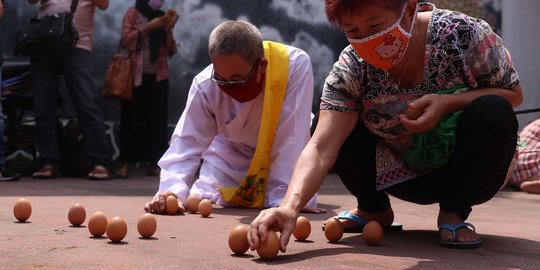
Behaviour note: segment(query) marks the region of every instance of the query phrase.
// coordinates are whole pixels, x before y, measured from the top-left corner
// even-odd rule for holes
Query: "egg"
[[[157,226],[157,222],[153,215],[149,213],[144,213],[139,219],[137,225],[137,229],[140,235],[144,238],[149,238],[155,233]]]
[[[324,232],[326,237],[329,241],[330,242],[337,242],[342,238],[344,231],[343,224],[336,218],[334,218],[327,222],[325,226],[325,230]]]
[[[86,213],[85,209],[83,205],[79,203],[74,203],[70,208],[68,214],[68,219],[70,223],[74,226],[79,226],[84,223],[84,222],[86,218]]]
[[[249,230],[249,226],[244,224],[240,225],[238,225],[233,228],[229,233],[228,243],[230,248],[232,252],[238,255],[241,255],[245,253],[249,248],[248,238],[247,235]]]
[[[420,108],[416,109],[410,106],[409,105],[405,113],[410,120],[415,120],[419,118],[423,113],[423,110]]]
[[[302,241],[308,238],[311,232],[311,227],[309,219],[303,216],[299,216],[296,222],[296,226],[293,232],[294,237],[298,240]]]
[[[280,244],[279,239],[275,231],[269,230],[267,233],[267,239],[264,243],[260,243],[259,247],[257,250],[258,255],[259,255],[262,260],[270,260],[274,259],[277,255],[279,251]]]
[[[365,243],[369,245],[374,246],[378,245],[382,239],[383,235],[383,229],[381,225],[376,221],[372,220],[373,221],[370,221],[365,225],[362,233],[362,237]]]
[[[198,208],[200,201],[200,199],[198,195],[192,194],[188,196],[186,203],[186,210],[193,214],[198,212]]]
[[[127,227],[126,222],[123,217],[116,216],[111,219],[108,223],[107,227],[106,228],[106,234],[109,239],[113,242],[119,242],[123,240],[127,233]]]
[[[173,215],[177,214],[178,210],[178,202],[176,197],[172,195],[171,195],[166,198],[166,213],[169,215]]]
[[[101,237],[106,231],[107,226],[108,222],[107,217],[105,213],[100,211],[95,211],[89,218],[88,225],[88,229],[90,233],[91,234],[95,237]]]
[[[14,215],[17,220],[21,222],[26,222],[24,221],[28,220],[31,215],[32,211],[32,207],[30,202],[28,200],[24,198],[20,198],[15,202],[13,210]]]
[[[213,209],[211,201],[207,199],[202,199],[204,200],[201,200],[198,206],[198,210],[201,216],[204,217],[208,217],[212,213]]]

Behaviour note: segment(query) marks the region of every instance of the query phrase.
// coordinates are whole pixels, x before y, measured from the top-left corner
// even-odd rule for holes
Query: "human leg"
[[[386,189],[387,192],[401,199],[418,203],[425,204],[438,202],[440,206],[438,224],[448,224],[453,225],[461,223],[467,219],[474,205],[483,203],[491,199],[500,189],[503,185],[515,150],[517,138],[517,121],[513,110],[508,101],[498,96],[483,96],[475,100],[465,108],[458,125],[456,132],[456,146],[452,155],[446,165],[424,176],[404,182]],[[462,227],[457,230],[456,235],[452,235],[447,229],[441,229],[441,240],[448,241],[455,241],[463,243],[475,241],[479,239],[478,235],[467,227]]]
[[[157,162],[167,149],[168,134],[167,130],[168,96],[168,80],[159,82],[155,82],[155,75],[153,79],[156,86],[152,90],[147,92],[146,126],[145,147],[145,158],[149,163],[148,175],[159,175],[159,167],[157,167]]]
[[[447,166],[454,172],[456,177],[441,187],[447,191],[442,194],[440,202],[441,210],[447,213],[458,213],[462,219],[467,219],[472,209],[472,205],[482,204],[493,198],[502,187],[505,181],[509,167],[515,152],[517,139],[518,124],[513,110],[509,102],[500,96],[483,96],[473,101],[464,111],[457,130],[456,148]]]
[[[39,155],[39,163],[41,168],[32,175],[36,178],[53,178],[57,177],[57,171],[60,164],[60,155],[58,143],[58,122],[56,110],[60,96],[58,90],[60,84],[62,54],[57,54],[53,55],[47,54],[36,54],[31,57],[31,68],[32,90],[34,101],[34,107],[36,127],[36,140],[35,138],[36,149]]]
[[[121,165],[117,171],[119,175],[124,176],[128,174],[128,164],[138,162],[141,160],[141,150],[144,144],[145,130],[145,121],[144,121],[146,97],[144,95],[148,87],[148,82],[144,78],[140,86],[134,87],[132,99],[122,101],[121,108],[120,137],[120,154],[119,158]]]
[[[200,168],[199,174],[197,178],[194,182],[190,190],[189,195],[195,194],[201,199],[209,199],[213,203],[226,206],[232,205],[224,200],[219,192],[219,188],[226,187],[231,187],[238,186],[238,182],[237,182],[228,175],[218,168],[208,162],[203,161]]]
[[[347,189],[357,198],[357,209],[350,210],[347,214],[352,215],[357,215],[366,220],[377,220],[384,226],[389,226],[393,223],[394,215],[390,205],[389,199],[386,193],[382,191],[377,191],[376,186],[376,170],[375,163],[376,141],[376,136],[367,129],[360,120],[357,125],[345,141],[341,148],[335,163],[333,169],[338,175]],[[353,227],[358,225],[351,220],[343,219],[342,221],[345,227]]]
[[[77,115],[83,129],[83,135],[85,139],[89,156],[95,166],[97,178],[110,179],[113,175],[109,172],[111,164],[111,157],[108,142],[106,136],[102,113],[95,100],[96,94],[96,88],[93,76],[93,68],[91,52],[78,48],[74,48],[68,52],[64,64],[64,75],[69,93],[73,101]]]
[[[4,116],[2,112],[2,105],[0,101],[0,181],[16,181],[20,178],[20,174],[11,170],[5,166],[5,152],[4,131],[4,126],[5,122],[4,120]],[[1,81],[1,68],[0,70],[0,83]]]

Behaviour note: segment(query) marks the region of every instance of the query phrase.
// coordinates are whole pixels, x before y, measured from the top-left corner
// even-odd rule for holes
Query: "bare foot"
[[[113,175],[108,169],[101,165],[96,165],[91,172],[87,175],[87,179],[92,180],[111,180],[115,177]]]
[[[452,242],[467,243],[479,241],[480,239],[479,235],[469,228],[467,227],[461,227],[456,230],[456,236],[453,235],[452,232],[447,229],[440,229],[440,237],[441,241]],[[445,223],[450,225],[454,225],[465,222],[458,214],[454,213],[446,213],[440,210],[438,218],[438,226]]]
[[[38,170],[32,174],[33,179],[34,178],[43,179],[51,179],[56,178],[58,177],[58,173],[56,168],[52,165],[44,165]]]
[[[122,162],[118,169],[115,171],[115,175],[118,177],[126,177],[128,175],[129,163],[125,161],[123,162]]]
[[[380,223],[382,227],[386,227],[391,226],[394,220],[394,214],[392,209],[389,209],[383,212],[379,213],[370,213],[364,212],[358,209],[353,209],[346,212],[349,214],[356,215],[368,221],[375,220]],[[358,224],[351,220],[347,219],[338,219],[343,224],[344,228],[350,228],[358,226]],[[327,220],[326,220],[324,224],[329,221],[338,217],[335,216]]]
[[[526,181],[522,183],[521,182],[520,189],[523,191],[529,193],[540,194],[540,179],[535,179],[537,180]]]

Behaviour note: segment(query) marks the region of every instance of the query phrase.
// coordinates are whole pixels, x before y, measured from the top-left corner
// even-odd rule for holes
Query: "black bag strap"
[[[71,13],[74,14],[78,5],[79,0],[72,0],[71,7]]]

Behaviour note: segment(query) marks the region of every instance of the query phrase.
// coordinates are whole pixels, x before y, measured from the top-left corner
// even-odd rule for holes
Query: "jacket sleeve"
[[[202,154],[210,145],[217,133],[217,127],[213,113],[204,96],[201,92],[195,78],[190,89],[186,106],[175,129],[171,139],[170,146],[158,163],[161,169],[159,189],[157,193],[158,194],[168,191],[175,193],[179,198],[185,202],[189,194],[189,191],[194,181],[194,177],[200,165]]]
[[[140,36],[140,31],[138,23],[139,15],[138,11],[134,8],[129,8],[123,18],[122,39],[122,46],[129,49],[131,51],[135,51],[139,42]]]

